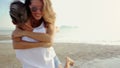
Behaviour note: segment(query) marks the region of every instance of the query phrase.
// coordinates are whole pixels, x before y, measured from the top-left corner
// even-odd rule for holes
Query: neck
[[[40,26],[42,22],[42,19],[40,20],[31,19],[31,24],[33,28]]]

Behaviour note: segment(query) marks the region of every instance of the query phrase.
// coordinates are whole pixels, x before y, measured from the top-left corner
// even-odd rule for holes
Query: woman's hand
[[[14,36],[12,37],[20,37],[24,36],[27,31],[28,31],[32,32],[33,30],[33,26],[32,28],[31,24],[29,20],[24,24],[19,26],[20,25],[16,25],[16,29],[14,30],[12,35]],[[21,28],[21,29],[20,30],[20,28]]]
[[[25,31],[20,29],[16,27],[17,28],[13,31],[12,36],[12,38],[20,37],[24,36],[25,32]]]
[[[22,29],[28,31],[33,31],[33,26],[32,28],[31,23],[29,19],[25,24],[21,26]]]

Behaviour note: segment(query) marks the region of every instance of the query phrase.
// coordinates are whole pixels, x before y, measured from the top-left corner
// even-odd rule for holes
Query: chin
[[[39,20],[43,17],[35,17],[36,20]]]

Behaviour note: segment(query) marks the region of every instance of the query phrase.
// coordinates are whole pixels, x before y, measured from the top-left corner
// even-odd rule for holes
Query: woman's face
[[[42,18],[42,14],[43,4],[40,0],[31,0],[31,5],[29,6],[33,17],[37,20],[40,20]]]

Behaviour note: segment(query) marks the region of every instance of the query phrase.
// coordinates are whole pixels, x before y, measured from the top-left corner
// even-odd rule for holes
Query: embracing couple
[[[50,0],[25,0],[25,3],[22,2],[18,0],[14,1],[10,4],[10,14],[12,21],[12,22],[16,27],[12,34],[13,46],[16,52],[16,56],[19,60],[24,68],[63,68],[63,67],[59,59],[56,55],[56,54],[52,45],[53,45],[54,34],[56,33],[55,22],[55,14],[53,10],[52,5]],[[73,60],[68,57],[66,57],[66,62],[64,68],[69,68],[74,64]]]

